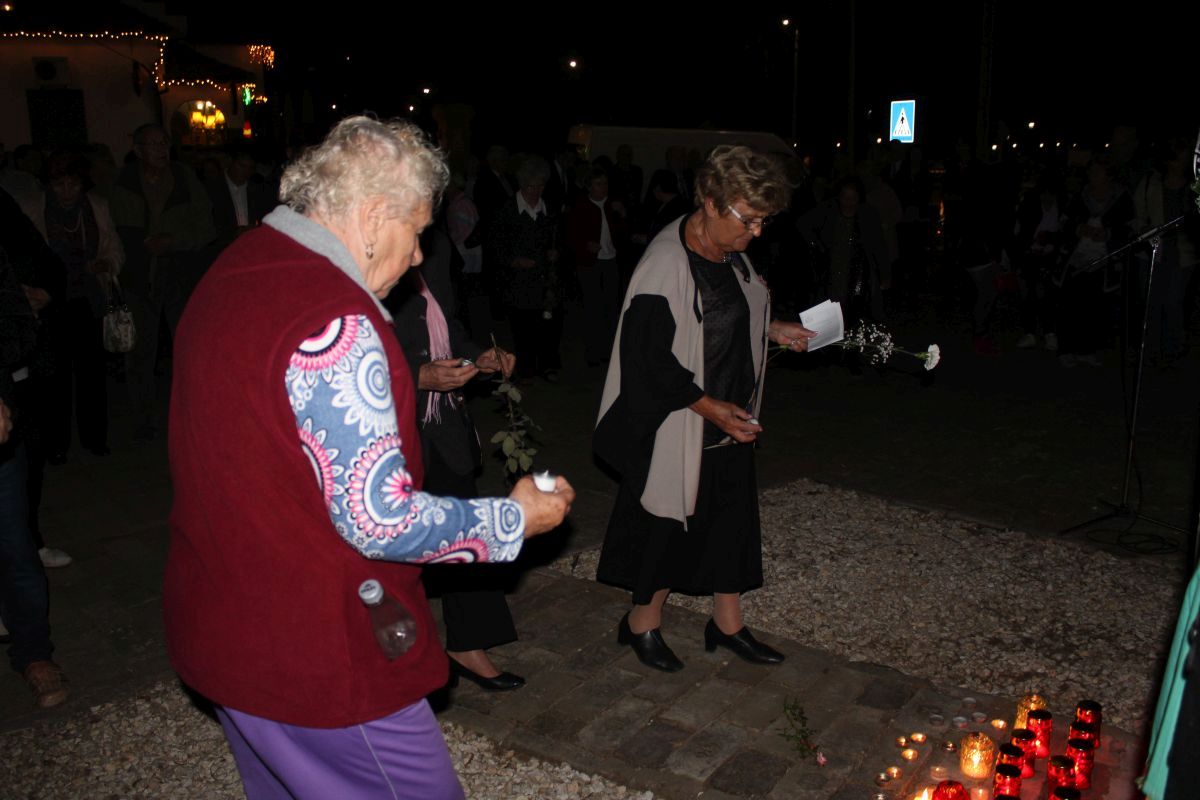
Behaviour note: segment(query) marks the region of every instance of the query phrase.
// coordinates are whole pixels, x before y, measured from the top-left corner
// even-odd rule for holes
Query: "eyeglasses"
[[[742,216],[733,206],[729,206],[728,210],[748,231],[757,228],[761,230],[772,222],[773,217],[769,216],[761,218],[747,218]]]

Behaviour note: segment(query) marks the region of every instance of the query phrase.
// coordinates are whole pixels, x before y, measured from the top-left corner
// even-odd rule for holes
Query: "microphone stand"
[[[1080,272],[1089,272],[1144,242],[1150,242],[1151,252],[1139,347],[1135,373],[1133,400],[1128,434],[1127,451],[1120,503],[1113,503],[1100,499],[1101,503],[1111,508],[1110,512],[1062,530],[1059,535],[1066,535],[1111,519],[1129,519],[1145,521],[1157,526],[1181,532],[1192,538],[1197,534],[1191,530],[1149,517],[1131,508],[1128,503],[1130,484],[1134,461],[1138,417],[1145,353],[1145,346],[1153,279],[1161,248],[1162,235],[1170,229],[1183,222],[1185,216],[1180,216],[1162,225],[1144,232],[1126,245],[1087,264]],[[1192,543],[1194,549],[1197,543],[1194,539]]]

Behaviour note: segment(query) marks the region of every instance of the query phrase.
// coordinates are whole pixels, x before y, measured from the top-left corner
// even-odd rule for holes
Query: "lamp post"
[[[799,66],[800,51],[799,26],[794,24],[790,18],[785,18],[780,22],[785,29],[791,28],[793,36],[793,87],[791,109],[791,139],[794,148],[797,141],[798,124]]]

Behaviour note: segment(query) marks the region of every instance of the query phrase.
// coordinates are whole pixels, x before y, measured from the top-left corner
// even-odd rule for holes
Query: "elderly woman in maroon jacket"
[[[581,289],[585,319],[585,356],[589,366],[595,366],[608,359],[620,309],[618,253],[627,243],[628,229],[626,208],[623,203],[609,197],[609,177],[602,168],[593,168],[588,181],[588,194],[577,199],[567,218],[566,243],[572,253]]]
[[[447,681],[445,658],[413,563],[512,561],[525,538],[559,525],[574,495],[562,478],[553,493],[540,493],[529,479],[517,483],[510,497],[463,500],[424,493],[411,376],[380,300],[422,256],[417,240],[446,181],[446,166],[416,128],[351,116],[283,173],[280,206],[224,252],[199,285],[179,326],[169,442],[175,496],[163,601],[169,654],[182,679],[214,702],[249,796],[462,798],[444,742],[424,696]],[[403,653],[383,648],[364,602],[371,602],[370,580],[409,612],[416,633]]]

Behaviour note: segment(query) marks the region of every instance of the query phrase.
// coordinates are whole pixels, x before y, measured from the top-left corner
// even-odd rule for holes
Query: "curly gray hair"
[[[366,198],[384,196],[395,204],[400,215],[411,215],[423,202],[435,207],[448,181],[449,171],[441,153],[429,143],[423,132],[412,124],[398,120],[380,121],[364,116],[352,116],[341,120],[320,144],[308,150],[285,170],[281,178],[280,199],[299,213],[313,212],[334,219],[340,219]]]
[[[697,201],[701,203],[709,198],[722,215],[739,199],[757,211],[769,215],[777,213],[788,207],[791,195],[791,187],[778,159],[749,147],[740,145],[719,145],[711,151],[705,163],[697,170],[695,186]]]

